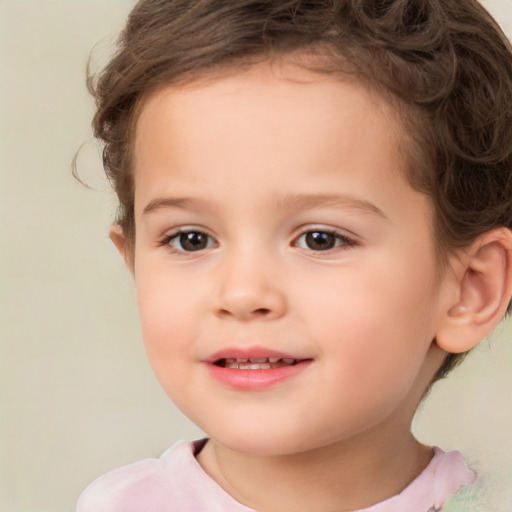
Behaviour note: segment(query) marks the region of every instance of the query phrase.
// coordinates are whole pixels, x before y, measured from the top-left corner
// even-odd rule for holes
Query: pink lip
[[[211,376],[222,384],[232,389],[244,391],[255,391],[264,390],[281,383],[296,376],[304,371],[312,361],[312,359],[308,359],[259,347],[252,347],[245,349],[236,348],[230,349],[225,349],[217,352],[208,357],[204,362],[206,363]],[[227,359],[232,358],[239,359],[262,358],[265,357],[269,358],[292,359],[297,360],[297,364],[270,369],[252,370],[227,368],[213,364],[220,359]]]

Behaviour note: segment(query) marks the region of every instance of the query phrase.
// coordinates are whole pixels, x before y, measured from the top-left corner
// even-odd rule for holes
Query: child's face
[[[431,227],[432,216],[428,198],[412,189],[399,171],[401,164],[397,143],[402,135],[387,105],[360,85],[317,75],[285,64],[281,72],[261,64],[244,73],[182,88],[166,88],[149,98],[138,121],[134,152],[136,236],[134,271],[144,339],[151,363],[164,389],[187,416],[221,444],[234,450],[266,454],[293,453],[352,439],[362,432],[381,434],[408,428],[414,408],[444,355],[433,342],[446,295],[442,279],[438,277]],[[216,366],[220,359],[294,358],[299,364],[278,368],[266,363],[259,370]]]

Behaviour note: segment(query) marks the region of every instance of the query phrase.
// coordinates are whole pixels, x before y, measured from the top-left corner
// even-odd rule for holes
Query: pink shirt
[[[256,512],[235,500],[204,472],[193,455],[205,444],[204,440],[191,443],[183,441],[178,442],[157,459],[145,459],[107,473],[88,486],[79,499],[75,512]],[[425,470],[407,487],[399,494],[359,512],[427,512],[438,509],[463,486],[472,483],[476,478],[476,474],[467,467],[461,454],[456,451],[444,452],[435,446],[433,458]]]

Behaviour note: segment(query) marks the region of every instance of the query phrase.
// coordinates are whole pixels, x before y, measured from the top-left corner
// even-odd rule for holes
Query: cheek
[[[185,300],[177,301],[175,291],[159,278],[158,283],[151,280],[142,281],[137,284],[137,296],[142,334],[144,345],[148,360],[159,383],[168,396],[180,407],[179,399],[189,393],[188,388],[190,384],[190,362],[192,355],[190,342],[195,335],[190,326],[194,324],[187,321],[185,314],[191,314]]]
[[[181,356],[185,356],[184,348],[188,346],[190,341],[195,335],[194,329],[199,328],[199,322],[193,322],[189,319],[198,312],[198,301],[196,289],[163,272],[157,265],[142,267],[138,273],[136,268],[136,290],[141,326],[144,342],[150,361],[157,373],[159,366],[166,366],[171,365]]]
[[[305,297],[303,314],[307,315],[309,334],[317,343],[320,351],[324,350],[341,365],[347,374],[367,378],[370,384],[401,379],[394,373],[403,374],[405,369],[410,370],[411,375],[417,371],[435,335],[435,290],[429,277],[410,279],[410,269],[397,267],[379,272],[375,265],[373,271],[359,271],[352,269],[336,280],[331,279],[324,282],[319,277],[303,290],[295,292],[295,296]],[[306,295],[305,291],[315,285],[323,293]]]

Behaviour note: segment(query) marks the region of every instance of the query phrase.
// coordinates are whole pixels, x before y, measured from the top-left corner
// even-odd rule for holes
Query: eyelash
[[[299,236],[294,239],[293,246],[298,247],[304,250],[311,251],[317,253],[328,253],[336,249],[345,249],[356,244],[355,240],[335,230],[318,228],[319,229],[310,229],[301,233]],[[179,253],[190,253],[197,252],[214,247],[218,244],[211,236],[202,231],[194,229],[181,229],[165,236],[159,242],[159,246],[167,246],[172,252]],[[181,237],[188,235],[198,235],[207,237],[206,246],[195,250],[187,250],[182,247],[181,249],[172,246],[171,242],[175,240],[179,241]],[[332,237],[335,245],[326,249],[320,249],[316,250],[309,247],[301,247],[298,242],[304,237],[315,234],[322,235],[323,241],[328,237]],[[213,244],[209,243],[213,240]]]
[[[209,240],[213,240],[213,238],[204,232],[197,229],[182,229],[174,232],[163,237],[159,244],[161,246],[167,246],[172,252],[179,253],[189,253],[198,252],[207,248],[211,248],[213,246],[209,244]],[[206,247],[195,250],[188,251],[184,249],[178,249],[172,246],[171,242],[175,240],[179,240],[181,236],[191,235],[195,234],[206,236],[207,240],[207,245]],[[213,243],[216,244],[216,242]]]
[[[294,246],[299,248],[299,240],[309,235],[318,234],[324,235],[324,240],[326,235],[333,238],[335,245],[327,249],[314,250],[309,247],[301,247],[302,249],[320,253],[328,253],[333,250],[338,249],[342,250],[354,245],[356,245],[356,241],[353,239],[335,230],[331,229],[325,229],[319,228],[317,229],[310,229],[304,232],[295,239]]]

